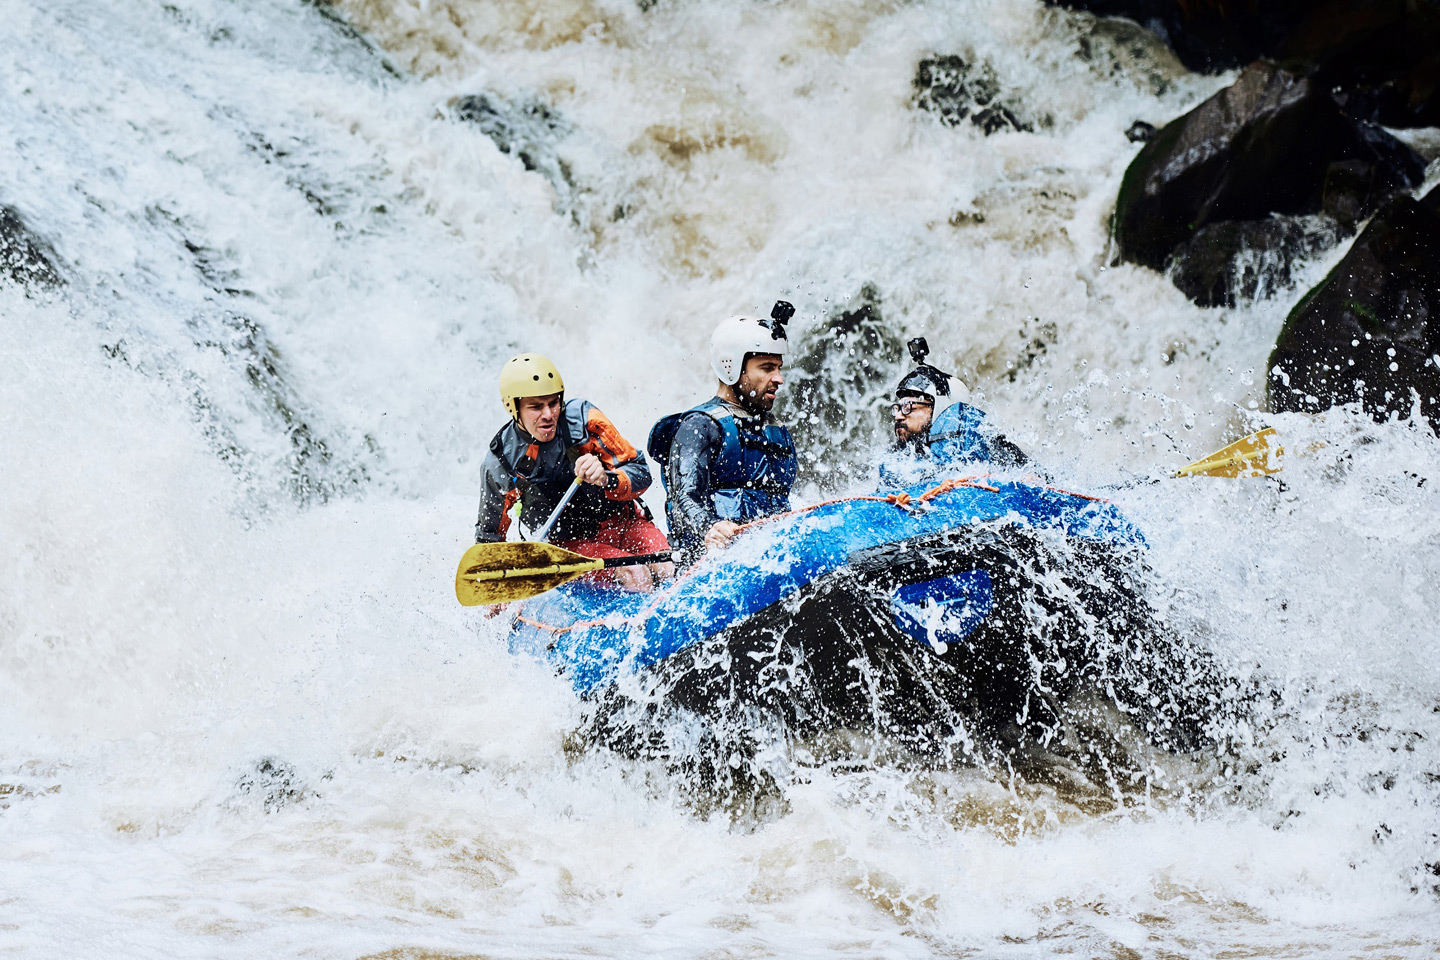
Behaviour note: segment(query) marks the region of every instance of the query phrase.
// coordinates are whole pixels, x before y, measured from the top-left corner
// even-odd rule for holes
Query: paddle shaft
[[[603,561],[605,568],[654,563],[673,562],[674,558],[673,552],[668,551],[649,554],[608,558]]]
[[[567,489],[560,502],[547,520],[531,539],[541,541],[545,541],[560,515],[578,490],[581,482],[577,476]]]

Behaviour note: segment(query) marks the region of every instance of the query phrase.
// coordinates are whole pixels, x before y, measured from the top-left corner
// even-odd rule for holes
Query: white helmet
[[[794,313],[794,307],[785,301],[777,301],[768,320],[750,316],[733,316],[717,325],[712,335],[710,355],[712,369],[721,382],[731,386],[738,383],[744,368],[745,357],[750,354],[772,354],[785,356],[790,349],[784,325]]]

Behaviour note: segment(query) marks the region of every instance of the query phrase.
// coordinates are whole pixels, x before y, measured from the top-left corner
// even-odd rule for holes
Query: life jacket
[[[993,431],[986,423],[986,415],[981,409],[962,402],[956,402],[938,414],[932,423],[925,441],[931,458],[938,464],[973,463],[990,463],[993,457],[989,441]]]
[[[962,402],[956,402],[936,415],[924,438],[907,442],[904,446],[885,455],[879,463],[879,476],[882,483],[895,488],[913,485],[931,477],[939,470],[949,467],[980,466],[995,464],[999,466],[1014,466],[1017,462],[1011,452],[1019,455],[1019,462],[1024,462],[1023,454],[994,432],[985,413],[981,409]]]
[[[688,410],[666,416],[653,426],[647,445],[648,452],[660,465],[667,492],[667,520],[671,514],[668,468],[670,451],[677,430],[686,417],[697,414],[708,416],[721,428],[722,440],[711,470],[712,487],[710,493],[715,511],[720,518],[742,523],[789,510],[789,492],[798,472],[798,459],[792,438],[784,426],[769,420],[763,415],[752,417],[737,417],[733,407],[717,396]]]

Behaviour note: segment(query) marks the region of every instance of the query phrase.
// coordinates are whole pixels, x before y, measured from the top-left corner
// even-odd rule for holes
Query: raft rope
[[[952,478],[915,497],[903,492],[883,496],[865,495],[834,498],[782,513],[756,519],[738,527],[737,532],[786,518],[797,516],[833,504],[856,501],[885,502],[907,511],[953,490],[964,488],[982,489],[991,492],[1000,492],[998,487],[984,483],[991,475],[984,474],[976,477]],[[523,616],[523,604],[513,615],[513,620],[553,634],[560,634],[596,626],[623,627],[635,627],[649,619],[661,603],[687,579],[709,563],[716,554],[708,553],[664,588],[655,592],[654,599],[639,612],[629,617],[595,619],[575,622],[567,626],[555,626]],[[1035,486],[1083,499],[1100,502],[1110,502],[1103,498],[1070,492],[1036,482]]]

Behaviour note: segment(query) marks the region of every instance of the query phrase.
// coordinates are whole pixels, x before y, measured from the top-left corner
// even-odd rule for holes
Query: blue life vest
[[[930,427],[926,440],[931,458],[938,464],[945,465],[963,463],[989,463],[994,458],[988,440],[993,431],[986,423],[986,414],[978,408],[962,402],[956,402],[936,416]]]
[[[957,401],[935,417],[923,441],[917,445],[909,444],[886,455],[879,464],[879,476],[883,483],[898,488],[922,482],[939,470],[947,467],[990,464],[995,457],[989,440],[994,434],[982,409]]]
[[[668,464],[671,445],[683,418],[696,413],[707,415],[722,429],[722,441],[711,470],[712,488],[710,492],[715,512],[720,518],[740,523],[787,511],[789,507],[789,492],[798,472],[798,460],[792,438],[785,427],[762,416],[738,418],[731,406],[715,396],[687,411],[666,416],[653,426],[647,446],[648,452],[661,466],[661,475],[669,493]],[[671,510],[667,498],[667,516]]]

